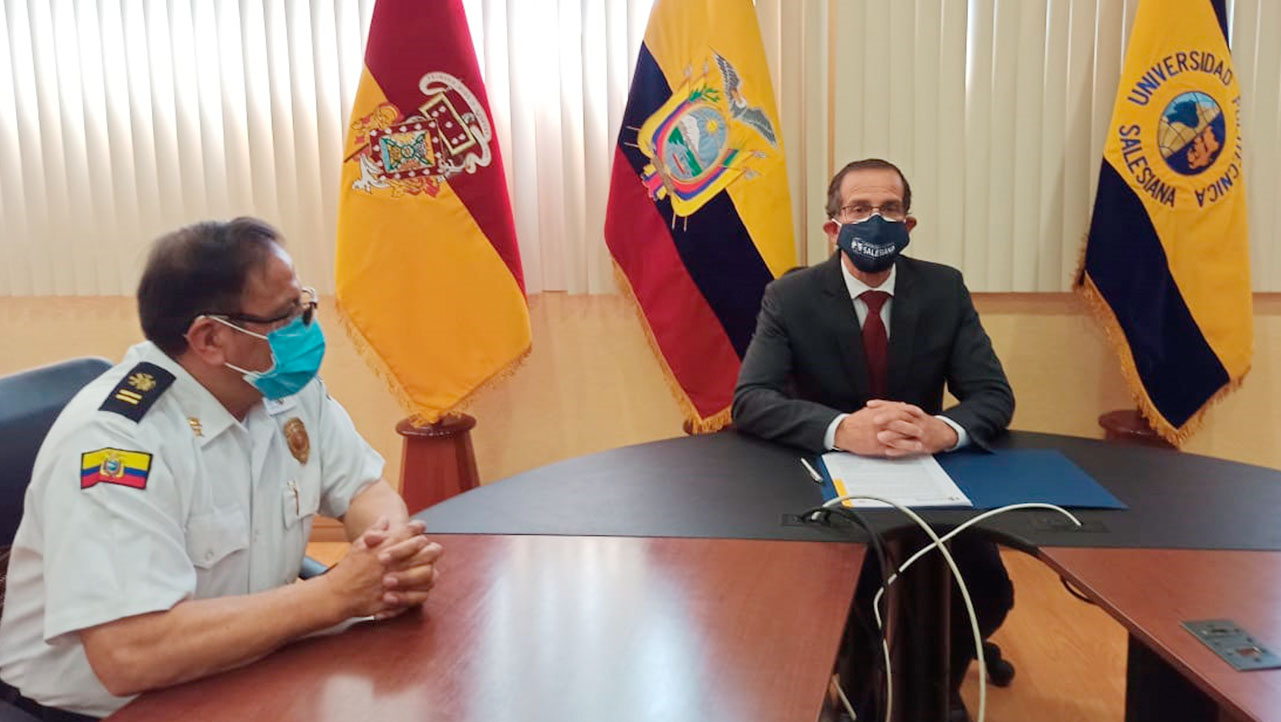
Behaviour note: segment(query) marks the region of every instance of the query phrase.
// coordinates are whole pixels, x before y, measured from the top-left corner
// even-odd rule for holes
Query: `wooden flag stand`
[[[404,438],[401,477],[401,492],[410,514],[480,485],[470,431],[477,423],[472,415],[451,412],[434,424],[414,425],[415,417],[407,417],[397,424],[396,431]]]
[[[1146,421],[1138,409],[1119,409],[1101,414],[1097,421],[1104,430],[1104,437],[1107,441],[1151,446],[1165,448],[1176,448],[1157,434]]]

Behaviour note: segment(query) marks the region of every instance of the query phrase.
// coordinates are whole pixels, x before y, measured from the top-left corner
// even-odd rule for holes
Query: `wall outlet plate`
[[[1213,651],[1236,669],[1242,671],[1281,668],[1281,659],[1260,641],[1231,620],[1219,619],[1210,620],[1190,620],[1182,622],[1182,626],[1205,644]]]

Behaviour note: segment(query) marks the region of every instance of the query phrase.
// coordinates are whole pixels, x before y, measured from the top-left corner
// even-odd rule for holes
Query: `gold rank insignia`
[[[188,417],[188,423],[195,437],[203,437],[202,425],[199,419],[195,417]]]
[[[139,391],[146,392],[155,388],[157,382],[155,378],[152,374],[142,372],[138,372],[129,376],[127,380],[128,384]]]
[[[141,362],[132,368],[111,391],[108,397],[99,408],[104,411],[116,413],[134,421],[140,421],[149,409],[175,380],[174,374],[154,364],[147,362]]]
[[[306,464],[309,457],[310,446],[308,433],[301,419],[294,416],[285,423],[283,430],[289,448],[293,456],[302,464]]]

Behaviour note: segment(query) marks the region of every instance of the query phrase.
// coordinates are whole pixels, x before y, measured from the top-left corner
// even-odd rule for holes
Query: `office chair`
[[[23,710],[4,701],[0,700],[0,722],[41,722]]]
[[[1011,683],[1015,674],[1015,668],[1010,662],[1002,657],[1002,651],[998,645],[989,641],[985,641],[983,647],[984,661],[987,666],[988,678],[991,683],[998,687],[1008,687]]]
[[[61,410],[82,387],[112,366],[111,362],[100,358],[81,358],[23,371],[0,378],[0,500],[0,547],[8,548],[11,544],[22,516],[23,499],[41,443]]]
[[[307,556],[304,556],[299,574],[299,578],[305,580],[321,575],[328,571],[328,567],[317,560]]]
[[[81,358],[24,371],[0,378],[0,503],[0,610],[3,609],[5,582],[8,566],[8,550],[12,543],[21,519],[25,492],[30,480],[37,452],[50,427],[67,402],[86,384],[112,366],[111,362],[100,358]],[[0,700],[0,722],[36,722],[34,717],[6,702]]]

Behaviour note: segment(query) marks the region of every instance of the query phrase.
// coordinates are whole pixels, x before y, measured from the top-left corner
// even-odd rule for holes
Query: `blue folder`
[[[1068,508],[1125,509],[1126,505],[1070,460],[1057,450],[1025,449],[1021,450],[1000,450],[990,453],[966,450],[936,456],[940,465],[971,500],[975,509],[990,509],[1016,503],[1037,502],[1049,503]]]
[[[992,509],[1012,504],[1034,502],[1050,503],[1067,508],[1122,509],[1128,507],[1060,452],[1055,450],[1027,449],[1023,450],[1001,450],[990,453],[968,450],[936,455],[940,465],[979,510]],[[822,488],[824,499],[835,498],[835,490],[826,467],[819,458],[818,468],[823,476]]]

